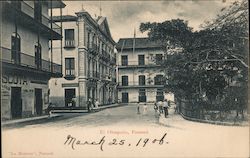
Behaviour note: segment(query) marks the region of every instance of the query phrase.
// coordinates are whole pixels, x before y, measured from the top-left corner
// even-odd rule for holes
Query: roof
[[[51,1],[47,0],[48,6],[50,9],[53,8],[64,8],[66,5],[60,0],[52,0],[54,1],[49,0]]]
[[[62,15],[62,22],[71,21],[76,21],[77,19],[77,17],[72,15]],[[53,16],[52,18],[54,22],[60,22],[61,20],[61,16]]]
[[[118,50],[125,49],[133,49],[133,44],[135,39],[135,49],[139,49],[154,48],[160,48],[163,46],[158,42],[154,41],[150,41],[149,38],[123,38],[119,39],[119,40],[116,46],[116,47]]]

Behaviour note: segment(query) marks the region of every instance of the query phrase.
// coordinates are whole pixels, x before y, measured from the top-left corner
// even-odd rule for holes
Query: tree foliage
[[[215,105],[218,99],[220,104],[227,99],[227,97],[235,99],[243,96],[230,96],[231,92],[234,87],[245,89],[248,77],[247,73],[248,69],[248,26],[248,4],[247,0],[242,0],[244,1],[234,3],[229,7],[222,10],[215,20],[205,23],[202,30],[198,31],[193,31],[193,29],[188,26],[188,22],[180,19],[174,19],[162,22],[163,23],[151,23],[149,22],[140,24],[140,30],[143,32],[148,32],[148,35],[151,40],[156,40],[161,42],[165,51],[165,60],[164,64],[166,72],[166,89],[174,93],[176,97],[183,98],[193,101],[202,101],[210,105]]]

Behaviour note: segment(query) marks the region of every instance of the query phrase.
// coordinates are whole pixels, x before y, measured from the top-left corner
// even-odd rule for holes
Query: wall
[[[35,44],[36,44],[38,40],[38,36],[37,33],[34,32],[29,29],[24,27],[20,25],[18,25],[17,31],[21,39],[21,52],[28,55],[35,56],[34,47],[35,49]],[[14,22],[11,21],[4,18],[2,20],[2,30],[1,32],[3,37],[5,37],[4,40],[2,40],[1,46],[7,48],[11,49],[11,36],[15,31],[15,27]],[[48,54],[49,42],[48,38],[43,36],[40,36],[40,43],[42,47],[42,59],[48,60],[49,58]]]
[[[79,96],[78,86],[69,86],[72,85],[78,85],[78,26],[77,26],[75,21],[71,21],[69,22],[63,22],[62,27],[63,31],[62,29],[63,37],[66,37],[65,36],[65,29],[74,29],[75,41],[75,48],[64,48],[65,44],[65,39],[63,38],[62,45],[63,48],[62,53],[62,69],[63,77],[61,78],[53,78],[49,80],[50,96],[50,102],[56,106],[59,107],[64,107],[65,105],[65,98],[64,100],[65,95],[64,92],[66,88],[75,88],[76,92],[76,100],[77,98],[76,106],[78,106]],[[75,58],[75,78],[72,80],[68,80],[64,78],[65,74],[65,58]],[[61,44],[59,40],[55,41],[53,41],[53,62],[60,64],[61,64]],[[68,87],[63,87],[63,83],[65,86],[67,83]],[[60,27],[60,23],[56,23],[59,25]]]
[[[35,88],[37,88],[42,89],[43,107],[44,112],[48,105],[48,97],[47,99],[48,93],[48,86],[47,84],[48,80],[41,78],[42,81],[44,81],[44,84],[33,83],[37,81],[38,80],[30,76],[11,74],[2,73],[2,83],[1,88],[2,92],[1,93],[3,97],[2,98],[2,107],[1,111],[3,120],[4,119],[11,119],[11,87],[21,87],[22,108],[22,113],[23,117],[33,116],[36,115],[35,112],[35,105],[34,107],[35,101]]]

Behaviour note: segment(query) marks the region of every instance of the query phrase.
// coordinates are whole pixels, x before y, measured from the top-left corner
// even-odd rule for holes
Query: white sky
[[[136,31],[136,37],[144,37],[148,35],[142,34],[139,30],[140,23],[143,22],[164,22],[162,21],[178,18],[190,21],[189,22],[189,26],[193,27],[195,31],[198,30],[200,25],[206,20],[210,20],[216,17],[216,16],[220,11],[223,8],[231,4],[235,0],[166,0],[164,1],[63,1],[67,6],[63,10],[63,15],[75,15],[75,12],[79,11],[83,8],[94,18],[100,14],[100,3],[102,10],[102,16],[108,17],[107,18],[112,36],[116,42],[121,38],[129,37],[133,37],[135,27]]]

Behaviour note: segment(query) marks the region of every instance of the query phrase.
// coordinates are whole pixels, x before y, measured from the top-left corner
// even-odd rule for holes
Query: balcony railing
[[[112,77],[110,75],[106,74],[102,75],[101,74],[101,79],[105,81],[110,81],[111,82],[112,81]]]
[[[125,88],[128,87],[126,88],[133,87],[163,87],[164,85],[163,84],[159,85],[154,84],[153,82],[149,83],[150,82],[145,81],[145,84],[143,84],[139,82],[127,82],[129,83],[123,82],[125,83],[120,82],[118,83],[119,87],[123,87]]]
[[[28,3],[24,1],[20,1],[18,6],[17,4],[16,6],[16,1],[11,1],[10,3],[11,7],[13,7],[16,11],[20,11],[25,14],[32,18],[32,19],[37,20],[34,15],[35,11],[33,7],[28,4]],[[51,29],[57,33],[61,35],[61,27],[55,23],[53,21],[52,24],[52,29],[51,27],[51,21],[48,16],[46,16],[41,13],[41,19],[36,22],[38,22],[42,23],[46,27]],[[19,7],[21,8],[18,8]]]
[[[100,57],[101,57],[101,59],[107,62],[110,62],[111,58],[110,54],[106,51],[103,49]]]
[[[98,54],[98,46],[94,43],[92,43],[89,49],[90,50],[90,54],[91,53],[94,55]]]
[[[158,61],[145,61],[144,64],[140,63],[139,65],[139,61],[126,61],[128,62],[122,61],[124,62],[120,61],[119,62],[118,64],[119,68],[123,68],[136,67],[150,67],[161,66],[162,62]]]
[[[42,58],[40,62],[37,61],[35,57],[30,55],[19,52],[15,52],[19,54],[18,61],[17,63],[15,58],[14,60],[13,58],[11,49],[6,48],[2,47],[1,46],[1,50],[2,58],[1,57],[2,62],[9,63],[18,66],[22,66],[25,68],[30,68],[46,72],[57,74],[61,75],[62,73],[62,66],[58,64],[54,63],[52,63],[49,61],[43,59]],[[38,62],[39,64],[39,65],[37,64]],[[52,69],[51,67],[52,65]]]
[[[75,46],[75,41],[73,40],[65,40],[65,46],[63,47],[68,48],[74,48]]]
[[[88,78],[92,78],[99,79],[100,77],[100,73],[96,71],[88,71],[88,75],[87,76]]]
[[[110,63],[113,65],[116,65],[116,58],[115,57],[111,57]]]

